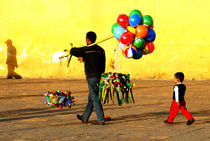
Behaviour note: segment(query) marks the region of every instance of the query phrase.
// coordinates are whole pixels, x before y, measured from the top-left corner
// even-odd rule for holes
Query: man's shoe
[[[88,123],[88,122],[83,120],[81,115],[77,114],[77,118],[83,122],[84,123]]]
[[[167,124],[173,124],[173,122],[168,122],[168,120],[165,120],[164,123]]]
[[[189,125],[190,125],[194,122],[196,121],[193,119],[190,120],[188,120],[186,124]]]
[[[94,122],[91,124],[96,125],[106,125],[105,122]]]
[[[97,122],[99,126],[100,125],[105,125],[105,122]]]

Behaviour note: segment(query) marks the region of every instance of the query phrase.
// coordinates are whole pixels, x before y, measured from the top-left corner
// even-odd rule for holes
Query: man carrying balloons
[[[132,10],[128,16],[124,14],[119,15],[117,19],[117,23],[113,24],[112,28],[112,32],[117,40],[120,42],[120,48],[122,51],[123,55],[127,58],[139,59],[144,55],[152,53],[154,50],[154,46],[153,42],[155,39],[156,35],[154,30],[153,29],[153,21],[151,16],[149,15],[145,15],[143,16],[141,12],[138,10]]]
[[[100,80],[102,72],[103,74],[105,70],[105,61],[106,61],[105,57],[105,53],[104,49],[99,46],[95,44],[96,45],[89,46],[90,47],[73,48],[71,49],[70,54],[77,57],[82,57],[85,64],[85,72],[88,84],[89,92],[88,103],[85,110],[83,114],[81,115],[78,114],[77,117],[80,120],[85,123],[87,123],[91,114],[93,110],[94,107],[95,109],[98,121],[98,124],[103,125],[105,124],[104,114],[103,109],[101,103],[98,99],[98,90],[99,92],[98,84]],[[96,34],[93,32],[88,32],[86,35],[86,39],[87,45],[89,45],[95,42],[96,40]]]

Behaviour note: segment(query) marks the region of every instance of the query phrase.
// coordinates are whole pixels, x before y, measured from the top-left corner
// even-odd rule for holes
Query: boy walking
[[[186,124],[189,125],[190,125],[195,121],[191,114],[187,111],[186,107],[186,103],[184,98],[186,89],[186,86],[182,83],[184,80],[184,74],[181,72],[177,72],[178,73],[175,73],[174,77],[174,81],[176,84],[174,87],[173,96],[173,100],[170,111],[168,119],[164,121],[164,123],[169,124],[173,124],[173,122],[179,110],[182,112],[182,113],[187,119],[188,120]]]

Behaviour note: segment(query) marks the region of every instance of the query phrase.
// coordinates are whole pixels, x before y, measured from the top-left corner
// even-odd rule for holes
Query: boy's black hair
[[[96,36],[97,37],[95,32],[91,31],[90,31],[86,34],[86,38],[88,38],[93,44],[96,40]]]
[[[182,82],[184,81],[184,73],[180,72],[177,72],[177,74],[176,72],[174,76]]]

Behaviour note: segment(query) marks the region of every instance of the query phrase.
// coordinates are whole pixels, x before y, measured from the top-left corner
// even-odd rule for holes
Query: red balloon
[[[133,35],[129,32],[125,32],[121,35],[120,40],[120,42],[125,45],[128,45],[132,43],[134,38],[133,39]]]
[[[120,15],[119,15],[117,19],[117,23],[123,27],[125,27],[126,28],[129,24],[129,19],[127,15],[123,14],[122,14]]]
[[[153,52],[155,48],[153,42],[149,41],[150,42],[146,42],[144,45],[143,53],[144,55],[149,54]]]

